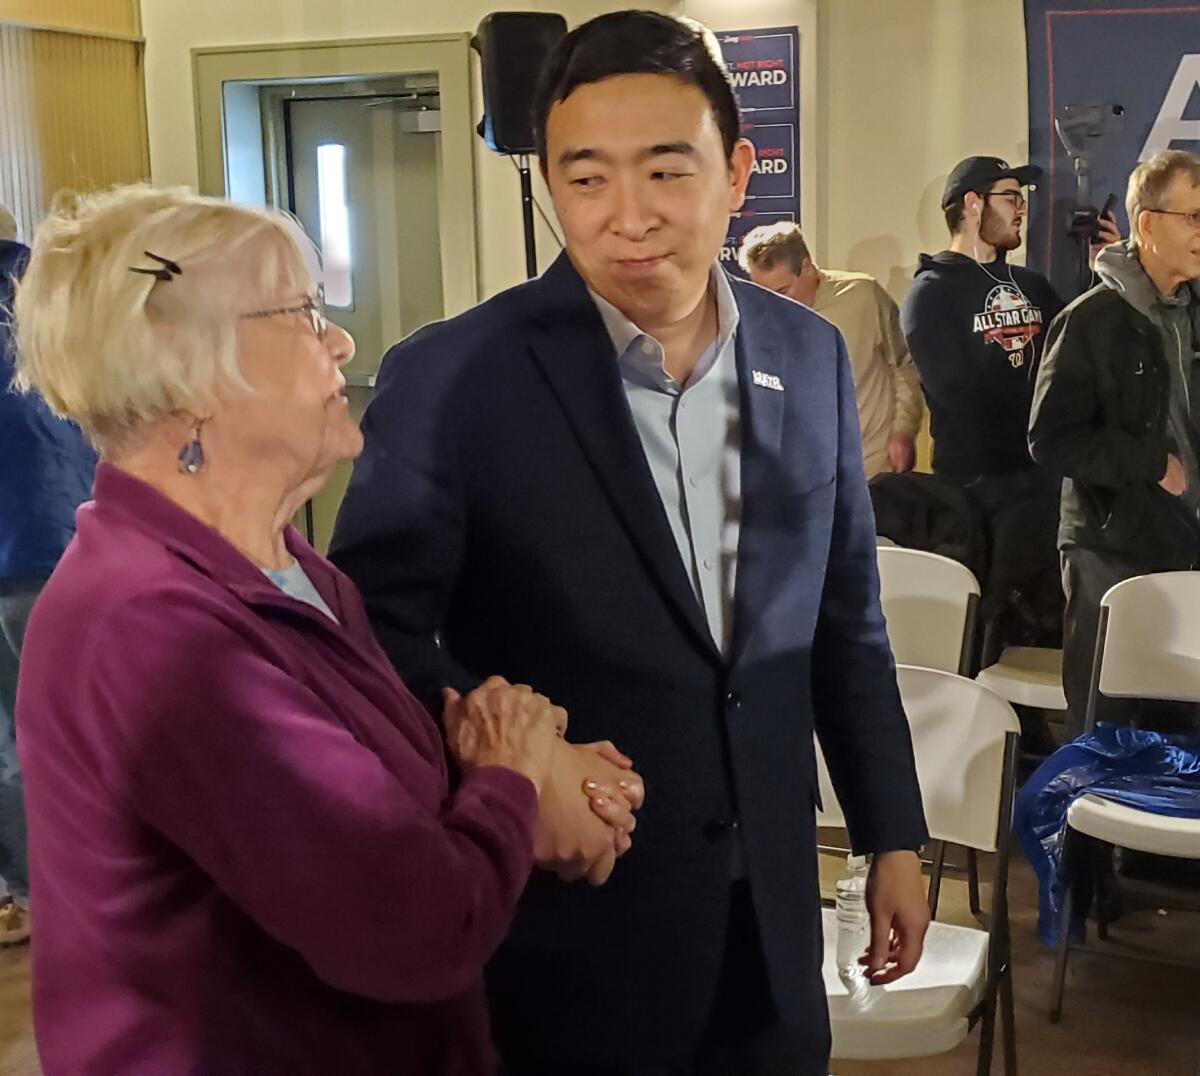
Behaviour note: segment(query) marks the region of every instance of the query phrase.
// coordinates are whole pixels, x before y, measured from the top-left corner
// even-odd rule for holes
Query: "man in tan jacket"
[[[831,321],[843,334],[852,368],[863,443],[864,465],[868,479],[882,472],[906,472],[915,465],[915,442],[923,405],[919,379],[900,327],[898,306],[875,279],[865,274],[822,269],[815,264],[798,225],[784,222],[754,229],[745,236],[739,254],[739,262],[755,283],[799,302]]]

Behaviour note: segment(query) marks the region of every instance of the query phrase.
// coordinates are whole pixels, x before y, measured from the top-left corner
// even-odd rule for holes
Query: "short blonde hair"
[[[17,290],[14,312],[18,349],[15,384],[20,390],[36,390],[57,414],[74,420],[102,451],[111,450],[139,426],[177,411],[203,415],[213,409],[218,383],[247,387],[238,366],[237,317],[282,288],[307,291],[313,287],[314,261],[303,249],[303,232],[285,215],[196,195],[185,188],[157,189],[137,184],[59,201],[34,237],[29,265]],[[130,270],[162,268],[149,252],[175,263],[182,272],[165,280]]]
[[[770,270],[782,262],[794,273],[800,274],[805,262],[811,255],[798,224],[785,221],[773,224],[760,226],[747,233],[742,242],[738,255],[739,263],[745,272],[750,273],[753,267]]]
[[[1184,151],[1167,149],[1160,152],[1148,160],[1139,164],[1130,175],[1127,191],[1126,206],[1131,239],[1136,245],[1141,239],[1138,216],[1142,210],[1163,209],[1167,190],[1178,173],[1188,174],[1195,185],[1200,186],[1200,156]]]

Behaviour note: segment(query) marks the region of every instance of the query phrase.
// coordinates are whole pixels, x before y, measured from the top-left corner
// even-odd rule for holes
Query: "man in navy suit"
[[[819,735],[858,851],[875,853],[867,899],[873,922],[868,966],[876,982],[891,981],[916,965],[929,919],[916,851],[927,837],[911,749],[878,600],[873,519],[863,472],[854,387],[837,330],[798,304],[727,276],[716,263],[730,213],[740,208],[754,157],[711,37],[692,24],[642,11],[597,17],[570,33],[548,60],[535,113],[542,166],[566,240],[566,252],[542,277],[413,336],[388,352],[364,424],[366,442],[337,525],[332,556],[361,586],[379,638],[408,684],[434,706],[444,686],[466,691],[490,673],[533,686],[567,708],[575,737],[614,740],[634,758],[648,790],[632,848],[599,889],[566,884],[550,872],[534,872],[510,936],[491,965],[489,981],[494,1030],[509,1075],[826,1074],[829,1048],[815,851],[813,730]]]

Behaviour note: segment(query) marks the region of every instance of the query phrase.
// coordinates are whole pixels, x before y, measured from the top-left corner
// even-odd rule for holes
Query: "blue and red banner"
[[[742,113],[743,135],[755,145],[756,160],[742,211],[731,218],[730,229],[720,258],[728,266],[735,266],[738,243],[751,228],[781,220],[800,220],[799,38],[796,26],[740,31],[718,31],[717,36]]]
[[[1067,233],[1072,210],[1077,208],[1079,191],[1073,160],[1055,132],[1055,118],[1068,120],[1068,138],[1090,155],[1090,205],[1098,209],[1110,195],[1116,195],[1121,234],[1129,234],[1123,206],[1127,179],[1137,163],[1168,147],[1200,152],[1200,0],[1025,0],[1028,66],[1030,159],[1046,171],[1032,202],[1029,264],[1047,274],[1060,292],[1069,297],[1077,293],[1077,244]]]

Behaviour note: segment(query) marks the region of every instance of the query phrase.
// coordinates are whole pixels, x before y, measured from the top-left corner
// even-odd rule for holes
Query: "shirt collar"
[[[600,314],[619,361],[625,367],[633,365],[641,378],[648,378],[659,387],[673,386],[674,382],[662,367],[665,359],[661,345],[655,338],[644,332],[617,308],[589,287],[589,293]],[[694,382],[705,374],[735,335],[740,319],[740,314],[728,275],[715,261],[708,276],[717,301],[718,331],[712,345],[707,348],[689,381]]]
[[[818,284],[814,294],[812,308],[814,309],[820,304],[832,296],[835,286],[833,282],[821,268],[817,267],[818,280]]]

